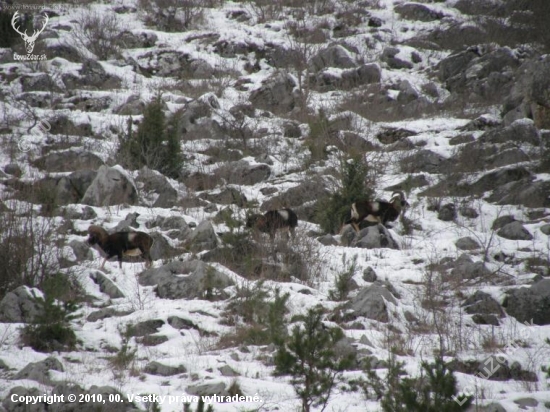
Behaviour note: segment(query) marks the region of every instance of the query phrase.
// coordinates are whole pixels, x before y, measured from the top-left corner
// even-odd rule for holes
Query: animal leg
[[[140,247],[141,255],[144,258],[146,262],[146,267],[151,267],[152,265],[152,259],[149,252],[144,248]]]
[[[357,233],[360,231],[358,224],[356,222],[352,221],[351,224],[354,229]]]
[[[104,258],[101,266],[100,267],[101,270],[104,270],[104,266],[107,260],[108,260],[108,256]]]

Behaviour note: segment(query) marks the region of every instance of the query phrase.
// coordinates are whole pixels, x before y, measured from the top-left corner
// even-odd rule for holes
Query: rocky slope
[[[273,1],[225,2],[212,0],[170,9],[151,6],[162,2],[118,1],[106,4],[44,6],[50,18],[33,51],[48,58],[39,62],[16,62],[13,53],[26,54],[20,38],[0,51],[1,139],[1,264],[14,270],[3,272],[0,311],[0,411],[26,410],[11,395],[74,394],[187,396],[243,394],[262,401],[215,403],[215,410],[295,410],[300,404],[287,377],[273,377],[273,345],[251,344],[244,332],[253,324],[244,311],[256,283],[263,279],[268,303],[275,298],[275,288],[288,295],[286,321],[321,304],[327,324],[342,327],[347,338],[343,345],[360,359],[328,401],[328,411],[380,411],[379,402],[351,389],[349,382],[365,376],[360,366],[367,357],[383,376],[391,349],[415,377],[422,361],[443,353],[454,365],[460,390],[473,394],[479,411],[549,410],[550,402],[548,382],[550,323],[550,57],[547,44],[536,44],[525,33],[496,40],[498,28],[482,24],[481,14],[498,18],[503,4],[492,1]],[[390,229],[375,225],[360,232],[323,233],[317,215],[328,195],[338,189],[344,160],[356,156],[365,161],[375,197],[388,199],[394,190],[404,190],[412,207]],[[168,177],[146,166],[132,171],[118,154],[120,139],[139,127],[146,104],[160,92],[166,114],[178,113],[183,162],[177,176]],[[55,346],[52,353],[37,352],[20,339],[20,329],[46,310],[35,299],[48,290],[29,287],[58,272],[80,303],[71,321],[78,343],[71,352]],[[90,223],[112,230],[142,230],[154,236],[153,268],[146,270],[140,259],[107,263],[105,272],[100,270],[101,255],[84,244]],[[294,208],[300,219],[296,241],[250,233],[243,225],[248,213],[283,207]],[[103,410],[152,410],[145,399],[107,404]],[[32,239],[22,267],[14,267],[22,239]],[[182,411],[182,397],[159,404],[161,411]],[[335,298],[335,281],[349,272],[342,299]],[[495,356],[500,366],[484,378],[478,373]],[[42,399],[31,411],[52,410]],[[76,410],[74,405],[56,405],[54,410]],[[90,30],[90,20],[103,30]],[[89,402],[78,409],[98,407]]]

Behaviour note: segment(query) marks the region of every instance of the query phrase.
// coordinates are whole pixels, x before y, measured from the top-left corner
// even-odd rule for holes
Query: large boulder
[[[13,378],[15,380],[25,379],[32,380],[36,381],[42,384],[51,385],[53,382],[50,376],[49,370],[53,370],[63,372],[64,370],[62,363],[58,359],[54,357],[50,356],[44,360],[39,362],[30,363],[17,373]]]
[[[94,322],[108,318],[115,317],[123,317],[128,315],[134,312],[133,310],[118,310],[112,307],[108,307],[106,308],[102,308],[98,310],[91,313],[86,319],[89,322]]]
[[[172,246],[168,239],[162,234],[158,232],[150,232],[150,234],[153,239],[153,244],[151,248],[150,253],[152,260],[169,259],[179,255],[184,251]]]
[[[67,172],[90,169],[91,170],[96,170],[104,164],[103,160],[93,153],[85,151],[67,150],[66,151],[56,152],[52,152],[45,156],[38,159],[34,162],[34,165],[47,172]]]
[[[482,361],[474,360],[468,360],[464,361],[456,359],[452,360],[449,366],[456,372],[480,376],[486,377],[486,379],[494,381],[508,381],[512,380],[528,382],[537,382],[538,378],[536,372],[523,369],[520,363],[515,361],[510,364],[506,357],[496,355],[492,355]],[[489,370],[488,365],[493,365]]]
[[[88,188],[96,177],[97,173],[92,170],[81,170],[72,173],[67,176],[46,177],[38,181],[32,186],[34,190],[31,198],[33,203],[44,203],[44,199],[51,199],[55,205],[60,206],[70,204],[79,203]]]
[[[343,85],[346,86],[348,85],[352,87],[359,85],[375,83],[379,83],[381,80],[381,69],[379,65],[374,63],[369,64],[365,64],[361,66],[354,70],[343,71],[342,75]]]
[[[96,177],[86,191],[80,203],[92,206],[110,206],[122,204],[128,204],[132,205],[137,203],[138,199],[137,191],[135,187],[130,181],[123,169],[116,167],[101,166],[98,171]]]
[[[149,319],[147,320],[141,321],[131,326],[128,330],[129,336],[136,337],[144,337],[144,336],[156,334],[159,330],[165,323],[162,319]]]
[[[186,104],[184,108],[175,113],[178,121],[177,128],[177,133],[182,139],[187,140],[220,139],[227,137],[228,131],[216,120],[211,118],[213,111],[220,108],[220,104],[217,97],[214,93],[207,93]]]
[[[57,115],[47,120],[50,126],[49,133],[57,135],[71,135],[78,136],[89,137],[93,135],[92,131],[92,127],[90,123],[76,123],[66,115],[62,114]]]
[[[262,82],[262,85],[251,93],[250,97],[250,101],[255,107],[277,113],[288,113],[298,104],[294,90],[297,85],[295,80],[288,74],[280,72],[274,74]]]
[[[35,318],[43,314],[44,310],[42,305],[39,300],[43,298],[42,292],[38,289],[30,288],[26,286],[21,286],[7,293],[0,302],[0,322],[17,323],[25,322],[26,323],[32,322]]]
[[[539,146],[541,142],[540,134],[532,119],[520,119],[515,121],[508,126],[487,131],[479,138],[479,143],[496,143],[496,144],[512,142],[515,144],[529,144],[535,146]]]
[[[461,101],[465,96],[471,100],[478,101],[496,102],[508,95],[514,83],[515,72],[520,63],[516,54],[507,47],[498,48],[486,47],[479,47],[447,57],[440,64],[440,79],[444,81],[447,89],[452,93],[451,100]]]
[[[358,234],[350,227],[346,228],[347,234],[342,234],[342,240],[352,238],[348,246],[371,249],[380,248],[400,249],[398,243],[393,238],[391,234],[385,226],[381,224],[377,224],[362,228]]]
[[[79,170],[72,173],[67,177],[70,182],[73,194],[78,200],[82,199],[88,189],[97,176],[97,172],[94,170]],[[77,204],[78,202],[72,202]]]
[[[462,182],[454,176],[443,180],[420,193],[419,196],[465,196],[478,195],[492,190],[492,194],[486,199],[491,202],[496,202],[500,204],[522,204],[528,207],[542,207],[546,203],[550,204],[549,191],[544,189],[550,186],[550,182],[532,182],[533,176],[531,172],[522,166],[516,166],[492,171],[482,176],[472,184],[467,181]]]
[[[456,247],[460,250],[475,250],[481,248],[481,247],[478,241],[473,238],[469,236],[468,236],[458,239],[455,243]]]
[[[542,279],[528,288],[525,287],[508,291],[505,299],[503,305],[509,315],[521,322],[533,323],[539,325],[550,325],[550,279]]]
[[[395,297],[385,285],[376,280],[372,285],[365,287],[359,291],[357,295],[342,307],[342,318],[346,321],[354,320],[359,317],[363,317],[386,323],[389,319],[386,302],[397,304]]]
[[[363,65],[357,68],[338,71],[331,69],[326,69],[317,73],[313,78],[315,86],[321,91],[325,91],[337,89],[349,90],[358,86],[375,83],[379,83],[381,79],[381,70],[378,64],[371,63]]]
[[[266,61],[271,67],[278,69],[286,69],[291,66],[295,64],[303,58],[299,50],[288,48],[283,45],[277,43],[267,42],[265,52],[264,50]]]
[[[228,205],[234,204],[240,207],[245,207],[247,203],[247,199],[245,195],[238,189],[231,186],[227,186],[219,192],[213,193],[205,193],[200,195],[200,197],[213,203],[219,204]]]
[[[229,296],[223,291],[227,287],[234,284],[233,280],[226,275],[218,271],[214,268],[201,261],[195,260],[183,262],[179,261],[171,262],[159,268],[152,268],[142,272],[139,276],[139,283],[143,286],[150,286],[157,285],[156,292],[160,298],[175,299],[207,299],[211,300],[224,299]]]
[[[120,115],[129,116],[129,115],[138,116],[143,114],[146,106],[146,102],[142,99],[140,95],[133,94],[135,95],[130,95],[124,103],[114,109],[113,112]]]
[[[188,224],[183,217],[179,216],[169,216],[165,217],[161,216],[157,216],[154,220],[146,222],[146,227],[150,229],[155,227],[159,227],[162,231],[168,231],[168,236],[171,238],[176,238],[180,240],[188,239],[190,234],[191,234],[191,230]]]
[[[93,254],[88,244],[82,241],[74,239],[69,242],[69,246],[70,246],[77,260],[78,261],[91,260],[95,259],[94,258]]]
[[[467,186],[466,190],[473,194],[480,194],[489,191],[508,186],[509,183],[516,182],[521,180],[530,179],[533,174],[523,166],[503,169],[488,173],[482,176],[475,182]]]
[[[182,365],[175,366],[167,365],[161,363],[156,361],[152,361],[147,364],[144,368],[144,372],[153,375],[161,376],[165,377],[169,376],[178,375],[186,372],[186,368]]]
[[[50,75],[43,73],[38,73],[40,74],[26,75],[21,77],[20,80],[21,85],[24,92],[42,91],[47,92],[60,92],[61,90],[54,80]]]
[[[395,47],[386,47],[383,51],[381,57],[380,55],[380,60],[386,63],[390,68],[398,70],[401,69],[409,69],[413,68],[413,64],[410,62],[401,58],[397,56],[401,56],[399,48]]]
[[[478,56],[473,50],[466,50],[451,55],[445,58],[439,62],[438,67],[438,76],[439,80],[444,81],[456,76],[465,71],[468,66],[470,62]]]
[[[95,97],[89,94],[84,94],[71,98],[68,102],[67,107],[74,110],[79,110],[89,112],[100,112],[109,108],[113,102],[113,99],[109,96],[103,96]]]
[[[487,168],[491,169],[500,168],[500,167],[530,161],[530,157],[525,153],[525,151],[519,148],[511,148],[501,151],[493,156],[492,156],[487,159]]]
[[[197,396],[211,396],[215,395],[222,396],[230,395],[226,388],[226,384],[223,382],[213,382],[209,383],[205,383],[201,384],[191,385],[186,388],[186,393]]]
[[[317,176],[303,181],[296,186],[292,187],[280,194],[276,195],[262,203],[260,210],[263,212],[287,207],[292,209],[297,213],[299,220],[313,220],[315,213],[315,202],[329,195],[326,182],[322,177]]]
[[[108,73],[104,68],[100,62],[92,59],[85,59],[79,72],[79,76],[69,73],[64,73],[61,77],[63,82],[68,90],[75,89],[102,90],[109,90],[121,88],[122,81],[118,76]]]
[[[120,289],[115,282],[99,271],[96,271],[90,274],[90,278],[98,285],[101,292],[104,293],[113,299],[126,297]]]
[[[461,306],[463,307],[466,313],[474,315],[473,318],[474,322],[478,324],[488,324],[496,326],[500,324],[498,319],[505,317],[505,313],[499,303],[488,294],[478,290],[471,296],[465,300]]]
[[[408,80],[404,80],[399,82],[398,89],[399,89],[399,93],[397,97],[397,101],[401,103],[408,103],[418,99],[420,96],[419,92],[416,89]]]
[[[442,167],[446,164],[446,159],[442,156],[429,150],[421,150],[411,155],[406,157],[400,161],[401,169],[404,173],[416,173],[420,172],[433,173],[442,173]]]
[[[4,172],[9,175],[16,177],[21,177],[22,175],[22,171],[20,166],[16,163],[10,163],[3,167]],[[6,176],[1,176],[4,177]]]
[[[550,207],[550,181],[532,181],[532,178],[526,178],[497,187],[486,200],[502,205],[510,204],[517,205],[521,205],[532,208],[545,208]]]
[[[158,39],[158,37],[155,32],[151,31],[132,31],[126,30],[121,33],[119,39],[122,44],[124,48],[132,49],[137,48],[150,48],[154,46]]]
[[[487,268],[483,262],[479,261],[474,262],[471,257],[467,254],[462,254],[460,257],[450,264],[451,269],[450,276],[453,280],[457,281],[468,280],[475,280],[477,281],[485,278],[491,274],[491,271]]]
[[[46,54],[51,56],[60,57],[74,63],[82,63],[82,56],[80,52],[77,48],[65,43],[56,43],[58,44],[48,42],[45,47]]]
[[[423,4],[416,3],[410,2],[406,2],[408,3],[399,4],[394,7],[394,11],[400,15],[405,19],[410,20],[414,20],[426,22],[442,19],[443,15],[442,13],[432,9],[427,6]]]
[[[235,162],[231,162],[222,166],[215,171],[215,175],[226,179],[227,183],[239,185],[253,185],[266,180],[271,176],[271,167],[264,163],[256,164],[251,164],[245,160],[240,160]]]
[[[142,194],[143,192],[142,201],[153,207],[170,208],[176,205],[178,200],[177,190],[173,187],[165,176],[158,172],[150,169],[145,166],[140,169],[136,178],[136,183]]]
[[[186,104],[182,110],[177,113],[178,129],[180,134],[190,134],[194,132],[196,133],[200,131],[200,120],[209,119],[213,113],[214,110],[220,109],[220,104],[218,98],[214,93],[209,92],[202,95],[196,99]],[[201,136],[203,138],[215,136],[218,133],[210,132],[209,134]]]
[[[204,250],[210,250],[218,247],[219,241],[213,226],[208,220],[203,220],[205,221],[200,222],[193,232],[188,236],[188,247],[192,250],[196,252]]]
[[[310,67],[313,72],[317,72],[330,67],[346,69],[347,68],[355,68],[356,64],[350,53],[341,45],[335,45],[321,50],[314,56],[310,59]]]
[[[140,72],[147,76],[173,77],[180,78],[209,79],[214,75],[215,71],[213,67],[206,60],[194,58],[187,53],[179,51],[167,49],[155,49],[142,54],[135,59]]]
[[[498,236],[508,239],[513,240],[531,240],[534,238],[529,231],[518,221],[514,221],[506,225],[500,229],[497,233]]]
[[[516,80],[503,106],[503,114],[505,114],[505,121],[508,117],[512,120],[520,117],[533,119],[536,126],[541,129],[546,129],[550,128],[550,93],[547,91],[550,90],[550,55],[546,55],[540,58],[526,60],[516,71]]]
[[[438,219],[442,221],[448,222],[449,221],[453,221],[457,218],[457,214],[456,205],[453,203],[447,203],[439,208],[438,213]]]

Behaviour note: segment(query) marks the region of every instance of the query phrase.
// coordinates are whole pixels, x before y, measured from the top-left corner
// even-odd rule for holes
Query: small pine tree
[[[345,368],[352,364],[352,355],[337,356],[334,351],[334,345],[345,336],[340,328],[325,328],[322,324],[322,313],[318,310],[310,309],[305,317],[303,328],[296,326],[285,343],[280,343],[275,358],[275,375],[291,374],[291,382],[295,391],[302,401],[302,412],[309,412],[312,406],[321,406],[324,411],[337,380]]]
[[[441,358],[437,358],[434,363],[422,362],[422,370],[426,375],[422,374],[420,378],[414,379],[405,378],[400,382],[398,395],[399,403],[402,408],[398,411],[417,412],[458,412],[463,411],[471,405],[472,401],[471,397],[466,400],[461,406],[453,397],[457,395],[456,380],[452,371],[448,369],[445,363]],[[388,412],[395,410],[393,409],[384,410]]]
[[[285,321],[285,315],[289,312],[287,306],[287,302],[291,294],[287,293],[281,295],[280,290],[276,287],[274,300],[268,304],[267,322],[268,326],[269,338],[269,342],[279,346],[282,345],[287,336],[287,331]]]
[[[351,204],[359,200],[372,197],[373,192],[369,185],[370,178],[368,165],[361,158],[353,158],[341,162],[340,190],[319,203],[317,219],[323,230],[328,233],[335,233],[349,217]]]
[[[387,404],[388,410],[397,410],[396,401],[391,395],[397,393],[401,375],[405,374],[404,363],[397,360],[393,348],[387,361],[387,373],[385,379],[381,379],[376,372],[371,366],[371,358],[366,359],[365,370],[367,377],[367,381],[362,384],[367,398],[373,398],[377,400],[385,399],[383,402]]]
[[[70,323],[75,317],[72,313],[77,309],[77,305],[73,302],[67,302],[59,303],[50,294],[46,294],[43,298],[39,298],[35,301],[43,308],[42,314],[36,317],[33,322],[27,325],[22,329],[21,336],[22,342],[30,346],[35,350],[41,352],[47,352],[67,350],[72,350],[76,345],[77,339]]]
[[[357,255],[354,255],[351,263],[348,267],[347,270],[337,275],[334,281],[334,289],[329,291],[329,299],[337,301],[342,301],[346,300],[350,291],[352,283],[353,278],[357,270]],[[342,259],[345,265],[345,253]]]
[[[227,309],[226,316],[230,317],[235,315],[250,325],[250,335],[246,334],[245,341],[249,344],[279,344],[283,342],[287,335],[285,320],[285,316],[288,312],[287,303],[290,293],[281,294],[279,289],[275,287],[274,294],[274,300],[268,301],[269,293],[262,280],[254,283],[252,287],[246,286],[237,288],[237,294],[229,303]]]
[[[367,387],[373,390],[377,398],[381,400],[381,407],[384,412],[460,412],[466,410],[471,404],[473,400],[470,396],[461,404],[456,401],[457,390],[456,385],[456,379],[453,373],[441,358],[437,358],[434,363],[422,362],[422,369],[421,376],[417,378],[400,378],[404,374],[403,363],[396,361],[394,353],[388,360],[388,372],[385,380],[380,379],[374,371],[368,368],[367,372],[368,378]]]
[[[177,178],[183,159],[179,140],[177,135],[178,125],[177,117],[172,115],[167,122],[163,109],[163,102],[159,94],[144,108],[143,120],[134,135],[129,120],[128,130],[125,136],[121,137],[119,152],[123,162],[129,167],[138,168],[145,166],[159,171],[167,176]]]

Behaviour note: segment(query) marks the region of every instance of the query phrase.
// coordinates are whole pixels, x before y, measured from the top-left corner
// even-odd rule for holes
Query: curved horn
[[[406,199],[405,195],[403,191],[396,191],[392,193],[392,199],[396,197],[396,195],[400,197],[401,200],[405,200]]]

